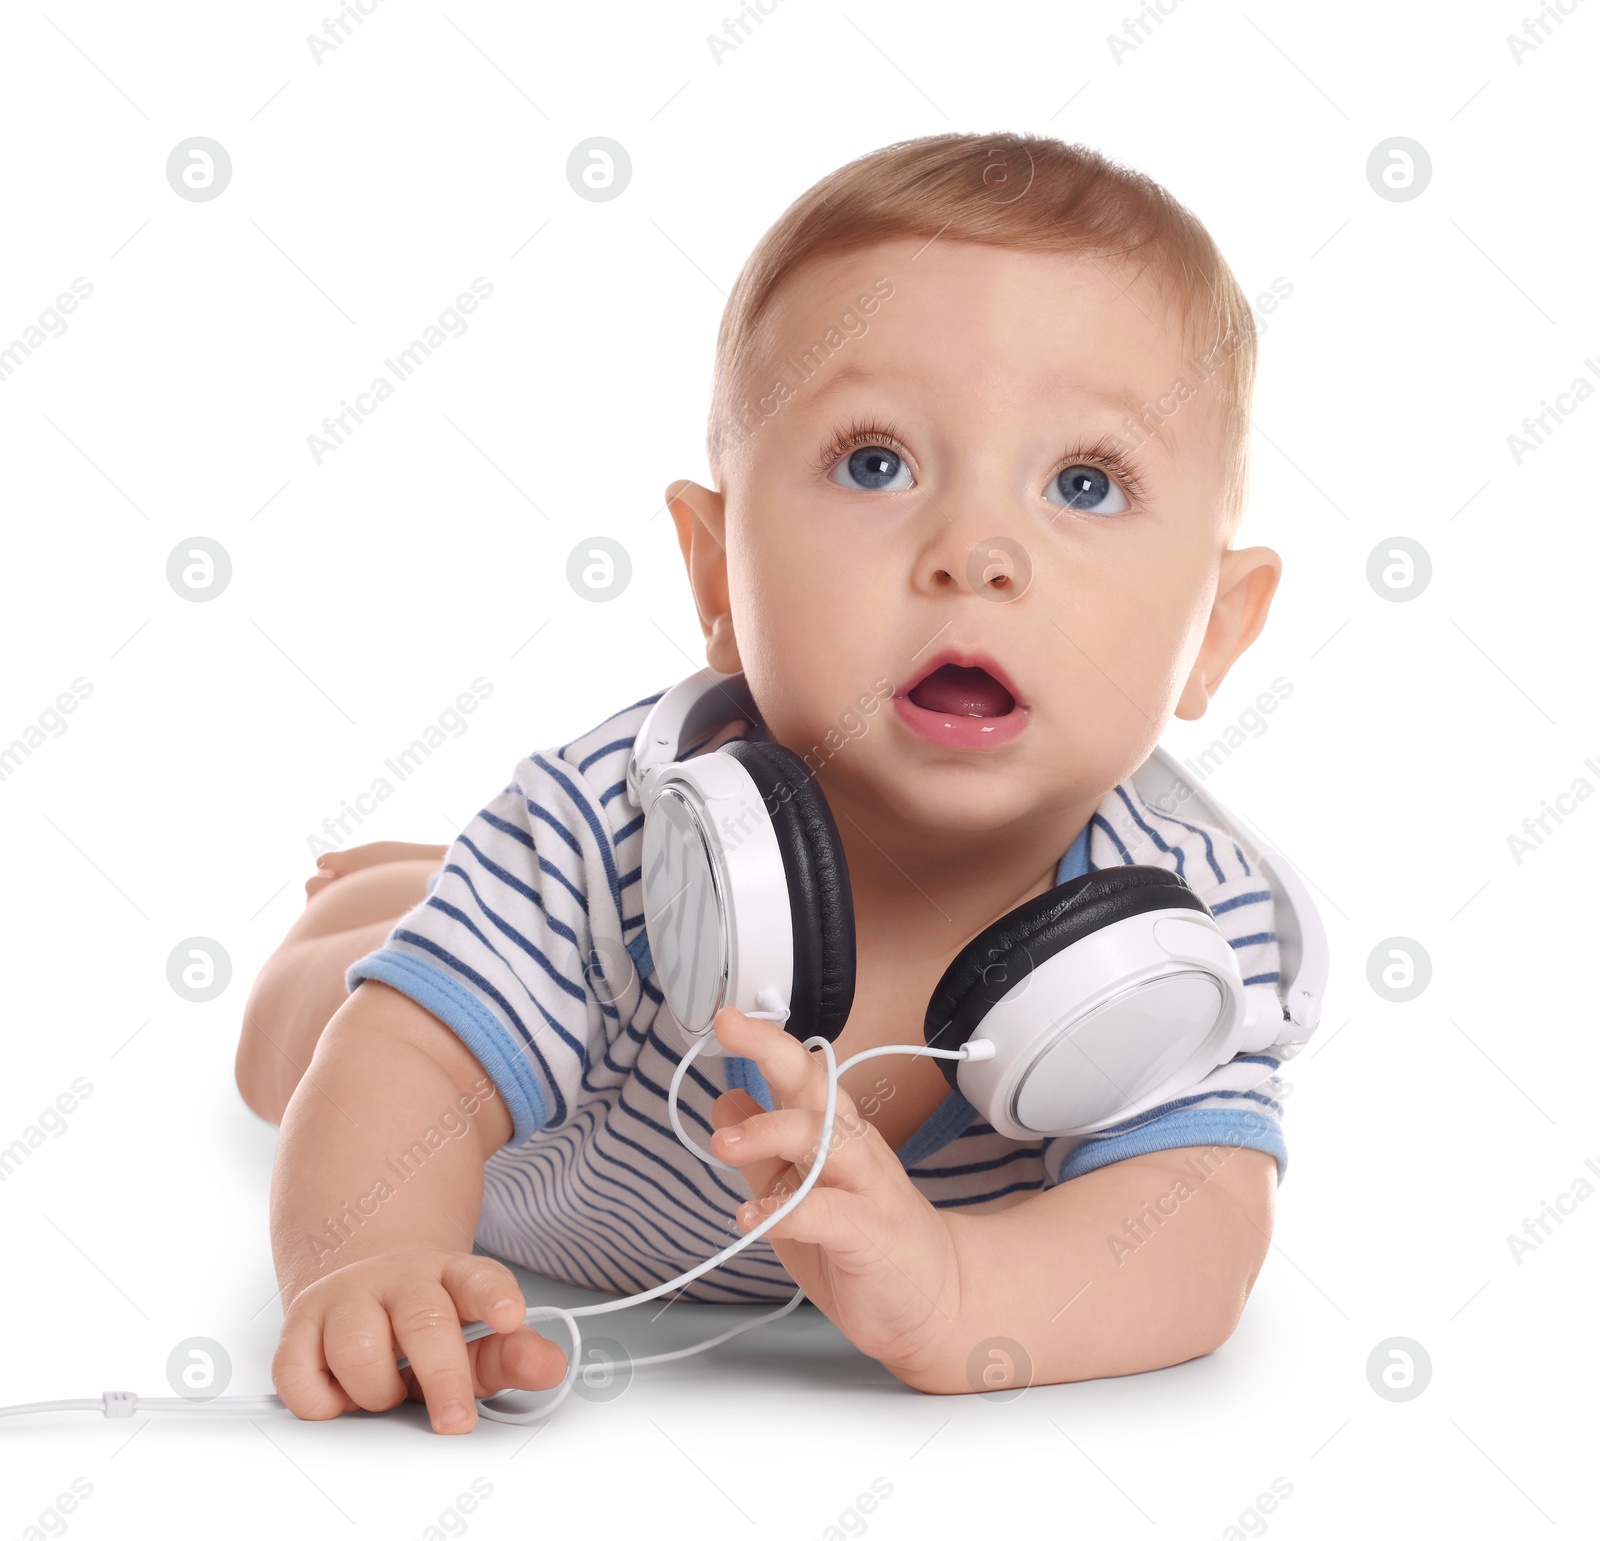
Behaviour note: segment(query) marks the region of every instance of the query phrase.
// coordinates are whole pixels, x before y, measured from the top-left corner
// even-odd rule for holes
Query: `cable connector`
[[[103,1392],[104,1416],[109,1419],[131,1417],[137,1409],[138,1397],[136,1393],[129,1391],[108,1391]]]
[[[968,1040],[964,1047],[964,1057],[969,1061],[985,1060],[994,1059],[996,1052],[996,1045],[992,1040],[977,1038]]]
[[[757,994],[757,1002],[760,1009],[742,1013],[747,1016],[774,1021],[781,1025],[786,1023],[790,1015],[790,1011],[780,992],[771,987],[762,987]]]

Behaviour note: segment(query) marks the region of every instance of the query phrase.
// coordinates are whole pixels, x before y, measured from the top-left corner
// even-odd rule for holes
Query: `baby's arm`
[[[1263,1150],[1228,1145],[1161,1150],[1111,1163],[995,1212],[950,1216],[961,1263],[960,1319],[944,1336],[943,1351],[905,1380],[928,1392],[974,1391],[972,1353],[1002,1338],[1021,1345],[1031,1362],[1031,1384],[1044,1384],[1131,1373],[1170,1365],[1216,1350],[1232,1334],[1271,1244],[1277,1163]],[[1012,1373],[997,1360],[995,1374]]]
[[[354,1409],[385,1410],[411,1395],[424,1397],[437,1432],[464,1433],[477,1421],[473,1399],[510,1386],[539,1390],[558,1384],[567,1369],[563,1352],[523,1323],[525,1306],[515,1278],[501,1263],[470,1253],[481,1207],[484,1163],[512,1134],[512,1118],[475,1056],[437,1018],[400,992],[366,979],[330,1019],[284,1115],[272,1187],[272,1246],[286,1313],[272,1375],[279,1394],[297,1416],[322,1420]],[[496,1331],[467,1345],[460,1324],[480,1318]],[[394,1361],[405,1354],[413,1367],[401,1372]]]

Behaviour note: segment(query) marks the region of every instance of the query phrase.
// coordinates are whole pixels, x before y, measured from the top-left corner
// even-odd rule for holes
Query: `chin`
[[[875,789],[886,811],[938,839],[988,834],[1028,819],[1041,808],[1041,797],[991,764],[972,766],[946,764],[916,768],[907,772],[916,784],[903,780],[889,787]]]

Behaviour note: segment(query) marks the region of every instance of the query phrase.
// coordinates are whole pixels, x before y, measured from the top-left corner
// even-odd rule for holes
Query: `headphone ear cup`
[[[1126,865],[1087,873],[1053,888],[1005,914],[974,937],[950,963],[932,993],[924,1024],[925,1043],[939,1049],[958,1049],[976,1034],[988,1010],[1058,952],[1119,920],[1158,909],[1192,909],[1210,915],[1205,904],[1174,871],[1143,865]],[[935,1059],[951,1088],[957,1088],[958,1059]]]
[[[795,753],[770,740],[736,739],[721,746],[716,752],[729,755],[745,768],[760,793],[783,857],[793,938],[794,972],[786,1031],[800,1040],[819,1035],[831,1043],[843,1030],[853,1003],[856,974],[854,914],[846,862],[834,819],[811,771]]]

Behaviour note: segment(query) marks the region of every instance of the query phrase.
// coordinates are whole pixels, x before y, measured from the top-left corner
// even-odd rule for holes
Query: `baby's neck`
[[[1052,888],[1061,857],[1086,821],[1087,815],[1072,828],[1035,835],[1021,843],[988,842],[965,854],[950,854],[933,839],[922,841],[920,850],[893,849],[846,819],[839,823],[850,875],[858,955],[915,964],[946,964],[965,942],[1003,914]]]

